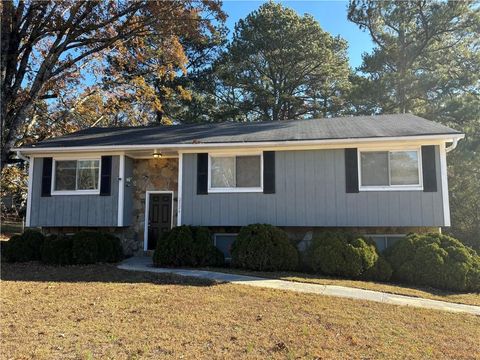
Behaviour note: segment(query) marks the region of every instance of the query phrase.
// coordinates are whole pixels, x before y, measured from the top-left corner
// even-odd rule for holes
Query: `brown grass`
[[[433,288],[419,287],[389,283],[379,283],[367,281],[342,279],[319,275],[312,275],[303,273],[289,272],[271,272],[249,271],[241,269],[227,268],[204,268],[207,270],[253,276],[258,276],[267,278],[278,279],[297,282],[311,283],[325,285],[336,285],[390,293],[443,301],[457,303],[480,306],[480,293],[460,293],[445,291]]]
[[[0,340],[2,359],[16,358],[78,359],[193,358],[231,358],[384,359],[444,358],[469,359],[480,358],[480,318],[475,316],[314,295],[228,284],[216,284],[211,282],[173,276],[122,271],[108,265],[56,268],[36,264],[18,265],[6,265],[2,268],[0,323],[1,332]]]

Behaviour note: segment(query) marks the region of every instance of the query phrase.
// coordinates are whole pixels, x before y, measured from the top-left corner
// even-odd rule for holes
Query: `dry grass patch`
[[[217,284],[207,281],[162,274],[127,272],[108,265],[82,266],[58,268],[30,264],[26,265],[4,265],[2,269],[1,298],[0,342],[3,358],[87,359],[182,358],[308,358],[340,359],[349,358],[383,359],[388,358],[440,358],[470,359],[479,358],[480,318],[476,316],[389,305],[377,303],[228,284]]]
[[[480,293],[456,293],[432,288],[416,287],[405,285],[400,285],[389,283],[378,283],[370,281],[353,280],[337,278],[319,275],[312,275],[303,273],[289,272],[269,272],[249,271],[241,269],[227,268],[205,268],[206,270],[245,275],[262,277],[296,282],[300,282],[327,285],[334,285],[350,287],[396,294],[418,297],[428,299],[439,300],[449,302],[480,306]]]

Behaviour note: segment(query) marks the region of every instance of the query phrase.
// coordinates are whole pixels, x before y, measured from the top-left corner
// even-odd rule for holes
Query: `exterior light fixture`
[[[153,154],[153,158],[156,159],[162,158],[162,154],[158,152],[155,150],[155,152]]]

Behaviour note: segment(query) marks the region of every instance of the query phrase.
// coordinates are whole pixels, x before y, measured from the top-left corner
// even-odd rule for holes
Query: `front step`
[[[144,251],[144,256],[152,257],[154,253],[154,250],[148,250]]]

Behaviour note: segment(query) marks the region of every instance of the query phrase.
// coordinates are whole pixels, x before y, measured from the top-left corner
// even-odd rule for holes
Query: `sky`
[[[332,1],[313,0],[309,1],[279,1],[285,6],[293,9],[301,15],[308,13],[318,20],[322,28],[333,35],[339,35],[347,41],[349,46],[348,53],[350,61],[350,65],[354,68],[360,66],[362,59],[362,53],[371,51],[373,44],[368,34],[360,30],[357,25],[352,23],[347,20],[347,1]],[[226,24],[232,33],[235,23],[240,19],[245,17],[251,12],[257,9],[264,1],[242,1],[224,0],[222,8],[228,16]]]

